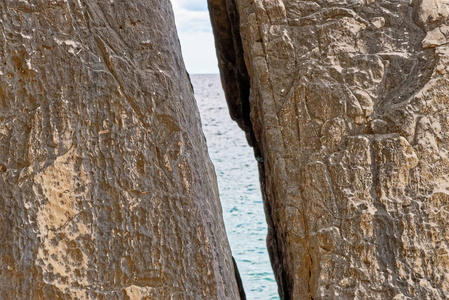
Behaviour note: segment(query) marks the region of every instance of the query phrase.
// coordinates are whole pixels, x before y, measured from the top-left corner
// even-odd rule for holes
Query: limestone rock
[[[237,299],[238,292],[232,259],[224,228],[214,172],[208,155],[191,86],[183,64],[169,1],[149,0],[92,0],[88,1],[56,0],[0,1],[0,299]]]
[[[225,89],[237,85],[235,73],[242,73],[241,78],[250,80],[239,86],[250,86],[244,99],[229,99],[231,112],[240,123],[244,122],[259,161],[261,180],[269,228],[268,245],[282,299],[449,299],[449,159],[449,79],[447,74],[449,58],[449,4],[448,0],[400,1],[379,0],[375,1],[347,0],[338,1],[228,0],[209,0],[211,16]],[[234,49],[233,56],[222,49]],[[246,71],[238,63],[245,60]],[[227,91],[228,98],[233,96],[233,91]]]

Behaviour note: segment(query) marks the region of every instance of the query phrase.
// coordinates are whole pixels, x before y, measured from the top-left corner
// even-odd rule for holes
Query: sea
[[[190,75],[201,116],[203,129],[207,142],[209,154],[215,167],[226,229],[232,252],[238,266],[248,300],[268,300],[279,299],[277,288],[266,247],[267,228],[259,182],[259,176],[252,148],[247,144],[244,132],[231,120],[218,73],[206,75]]]

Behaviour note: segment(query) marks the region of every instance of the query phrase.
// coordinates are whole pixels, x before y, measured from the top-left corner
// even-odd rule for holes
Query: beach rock
[[[191,85],[182,60],[171,7],[169,1],[150,0],[96,0],[92,1],[52,0],[0,1],[0,299],[238,299],[238,291],[230,249],[227,241],[213,168],[209,158]]]
[[[249,97],[228,99],[232,116],[245,125],[258,161],[269,229],[268,246],[281,297],[287,299],[449,299],[449,293],[449,172],[449,75],[449,4],[447,0],[401,1],[357,1],[209,0],[209,4],[224,89],[238,85],[251,87],[239,94]],[[235,97],[235,90],[227,90],[227,97]],[[243,83],[229,82],[239,78],[247,81]]]

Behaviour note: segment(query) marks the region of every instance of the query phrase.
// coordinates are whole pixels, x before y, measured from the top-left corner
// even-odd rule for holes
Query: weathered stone
[[[0,3],[0,299],[238,299],[238,292],[232,259],[224,228],[213,167],[208,157],[191,86],[183,64],[169,1],[149,0],[47,0],[7,0]]]
[[[449,62],[449,4],[448,0],[400,1],[358,1],[209,0],[224,88],[235,86],[228,70],[243,69],[234,63],[243,59],[223,54],[223,49],[236,49],[235,56],[244,53],[247,71],[241,78],[250,78],[249,98],[236,100],[230,98],[231,112],[240,111],[245,105],[250,107],[239,117],[247,123],[259,163],[269,230],[268,245],[281,296],[289,299],[449,299],[449,233],[447,223],[449,216],[449,120],[449,79],[447,74]],[[232,37],[220,34],[224,28],[240,28]]]

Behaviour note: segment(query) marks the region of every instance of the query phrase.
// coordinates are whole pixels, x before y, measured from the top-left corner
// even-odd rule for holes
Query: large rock
[[[209,0],[222,76],[232,115],[245,129],[258,157],[269,229],[268,246],[282,299],[449,299],[449,86],[449,0],[351,1]],[[251,87],[236,94],[238,88]]]
[[[91,0],[87,1],[57,0],[0,1],[0,299],[237,299],[238,292],[232,259],[224,228],[214,172],[208,156],[190,83],[182,61],[170,3],[158,0]]]

